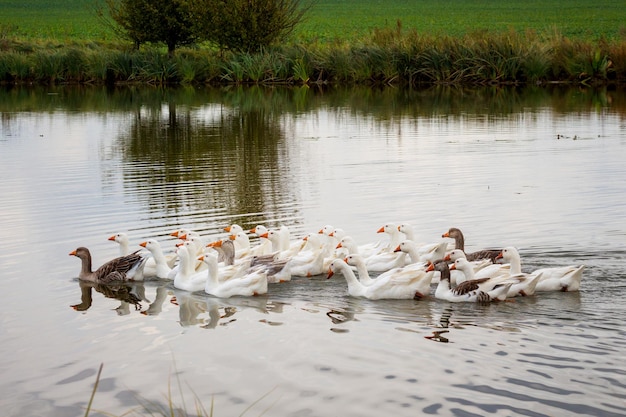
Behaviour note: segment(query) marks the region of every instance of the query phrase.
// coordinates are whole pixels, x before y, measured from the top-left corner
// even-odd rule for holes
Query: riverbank
[[[181,48],[172,58],[162,49],[151,47],[134,50],[120,42],[73,41],[65,43],[54,41],[29,41],[6,37],[0,41],[0,82],[7,84],[104,84],[137,83],[163,85],[178,84],[325,84],[342,83],[374,85],[468,84],[483,85],[570,83],[591,85],[625,83],[626,79],[626,42],[620,40],[600,41],[569,39],[557,34],[548,39],[531,33],[507,32],[498,33],[478,32],[458,37],[436,37],[397,28],[374,30],[371,35],[359,41],[336,43],[301,43],[272,48],[259,53],[220,52],[207,47]]]

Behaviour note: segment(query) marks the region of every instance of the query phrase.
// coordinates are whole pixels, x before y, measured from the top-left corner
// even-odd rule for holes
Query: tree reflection
[[[230,97],[231,103],[215,102],[193,107],[185,103],[178,103],[174,97],[166,97],[165,104],[155,103],[137,108],[133,113],[131,124],[118,138],[119,150],[125,162],[124,166],[125,186],[131,191],[141,194],[152,210],[178,211],[228,208],[230,212],[246,213],[263,212],[269,206],[279,205],[282,200],[289,199],[292,193],[289,188],[289,168],[284,141],[285,135],[278,115],[274,110],[261,106],[244,105],[241,101],[255,94],[241,92]]]

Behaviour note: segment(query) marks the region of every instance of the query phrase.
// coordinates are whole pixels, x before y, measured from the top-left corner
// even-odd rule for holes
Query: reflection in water
[[[159,286],[146,281],[149,297],[127,286],[113,295],[79,285],[82,299],[75,310],[89,311],[88,326],[67,326],[64,315],[49,316],[50,327],[34,336],[28,330],[30,321],[5,315],[3,393],[35,393],[31,399],[60,398],[45,415],[78,415],[61,409],[66,404],[84,403],[90,389],[82,381],[58,386],[53,383],[93,365],[94,358],[110,363],[116,377],[141,391],[161,390],[163,379],[154,378],[164,367],[161,344],[172,342],[178,356],[194,359],[181,368],[204,399],[213,396],[216,387],[229,398],[252,403],[249,393],[267,381],[285,391],[277,415],[330,414],[339,409],[352,411],[352,415],[436,413],[442,415],[525,414],[625,414],[621,401],[623,365],[624,211],[623,124],[626,96],[623,91],[580,89],[476,89],[437,88],[425,90],[315,89],[192,90],[91,90],[52,87],[38,90],[15,89],[0,96],[2,165],[9,173],[1,184],[7,250],[0,252],[0,264],[7,266],[6,292],[16,294],[4,307],[13,312],[25,295],[39,295],[23,284],[25,275],[46,276],[39,269],[66,271],[65,259],[57,261],[60,234],[76,230],[64,239],[92,239],[103,256],[114,251],[105,238],[119,229],[148,237],[168,235],[179,223],[205,232],[231,224],[318,224],[328,221],[362,236],[372,235],[365,228],[392,214],[438,232],[453,225],[471,228],[472,243],[523,242],[529,268],[581,260],[589,266],[580,294],[551,293],[491,306],[453,306],[433,300],[399,303],[348,299],[342,284],[319,279],[295,280],[275,288],[265,298],[219,300],[172,291],[170,283]],[[118,336],[107,341],[146,355],[121,355],[94,342],[111,334],[110,309],[102,307],[110,295],[123,316]],[[12,239],[16,235],[36,237],[47,262],[28,262],[29,240]],[[51,292],[75,294],[74,283],[39,292],[46,297],[32,300],[46,308],[61,297],[48,297]],[[68,339],[83,353],[55,369],[48,365],[67,357]],[[118,388],[98,392],[113,408],[121,396]],[[33,415],[28,399],[19,401],[15,415]],[[178,307],[168,301],[169,294],[175,294]],[[131,314],[139,304],[143,315]]]
[[[78,311],[87,311],[92,305],[93,300],[92,293],[92,289],[94,289],[108,298],[120,300],[120,305],[114,309],[120,315],[126,315],[130,313],[130,308],[132,305],[135,311],[141,310],[141,301],[147,301],[145,297],[145,289],[142,283],[137,282],[131,283],[127,283],[111,284],[105,285],[83,281],[79,281],[79,287],[81,291],[81,303],[69,306]]]
[[[184,210],[201,214],[206,212],[259,213],[276,210],[287,202],[296,201],[288,185],[288,161],[284,141],[285,136],[279,115],[273,110],[257,106],[249,107],[243,106],[233,107],[219,103],[208,103],[200,108],[192,107],[169,96],[165,102],[145,105],[135,110],[129,126],[120,133],[118,140],[118,148],[124,162],[123,166],[124,184],[130,194],[139,195],[152,212],[176,214]],[[297,208],[292,208],[291,218],[297,218]],[[115,172],[106,175],[111,177]]]

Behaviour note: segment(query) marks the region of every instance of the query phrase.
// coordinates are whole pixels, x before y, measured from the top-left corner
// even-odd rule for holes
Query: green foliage
[[[117,23],[126,37],[133,41],[137,48],[142,44],[147,42],[154,43],[164,43],[168,47],[168,52],[171,56],[177,47],[190,44],[196,42],[196,37],[192,29],[191,16],[186,2],[182,0],[105,0],[110,17]],[[104,13],[99,10],[99,16],[103,17]]]
[[[189,6],[193,12],[196,31],[202,38],[216,44],[222,49],[226,49],[247,52],[255,52],[283,40],[292,33],[311,5],[302,5],[300,0],[189,0]]]

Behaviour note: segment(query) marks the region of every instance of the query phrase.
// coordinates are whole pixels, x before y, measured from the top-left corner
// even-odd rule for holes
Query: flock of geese
[[[69,254],[82,259],[79,280],[101,284],[105,284],[154,278],[172,280],[175,288],[192,292],[203,291],[212,296],[222,298],[266,294],[271,284],[290,281],[293,277],[332,276],[339,273],[346,279],[349,296],[371,299],[419,299],[430,296],[451,302],[475,302],[486,303],[518,296],[529,296],[542,291],[579,291],[584,265],[561,266],[522,272],[520,254],[514,246],[466,253],[463,233],[457,228],[451,228],[443,234],[440,241],[429,243],[417,243],[412,225],[388,223],[376,231],[386,236],[378,241],[359,244],[343,230],[328,225],[299,239],[292,239],[287,226],[272,229],[259,225],[248,231],[236,224],[225,227],[228,237],[211,241],[194,231],[182,229],[170,234],[178,239],[175,250],[166,255],[157,239],[147,239],[138,245],[146,249],[132,250],[126,233],[118,233],[108,238],[120,245],[120,256],[109,261],[93,271],[91,255],[87,248],[81,246]],[[259,237],[251,244],[250,235]]]

